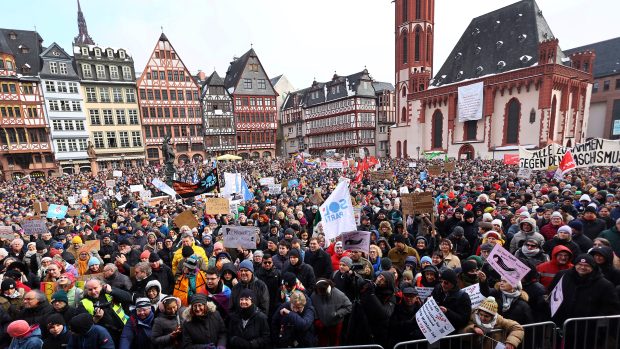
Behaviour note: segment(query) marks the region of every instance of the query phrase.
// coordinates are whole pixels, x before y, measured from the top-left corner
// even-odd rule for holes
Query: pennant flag
[[[254,198],[254,196],[249,189],[249,188],[245,180],[243,178],[241,183],[243,196],[245,201],[253,200]]]
[[[355,217],[351,200],[351,196],[349,190],[349,181],[341,181],[332,193],[319,208],[323,223],[323,230],[327,240],[333,239],[340,235],[343,232],[356,231],[357,227],[355,223]]]
[[[175,192],[183,198],[188,198],[192,197],[213,191],[217,189],[219,190],[219,183],[217,173],[217,169],[213,169],[203,178],[199,182],[195,184],[188,183],[176,181],[173,182],[173,187]]]
[[[153,186],[162,192],[163,192],[169,195],[173,198],[175,198],[177,194],[176,193],[172,188],[158,178],[154,178],[152,181]]]

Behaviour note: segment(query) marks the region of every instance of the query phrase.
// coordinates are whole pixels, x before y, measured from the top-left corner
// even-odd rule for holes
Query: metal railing
[[[360,345],[342,346],[338,346],[318,347],[310,347],[313,349],[356,349],[360,348],[375,349],[384,349],[381,345],[375,344],[369,344],[367,345]]]
[[[594,349],[615,349],[620,347],[620,315],[613,316],[574,318],[568,319],[564,322],[562,330],[562,343],[564,349],[579,349],[583,348]]]

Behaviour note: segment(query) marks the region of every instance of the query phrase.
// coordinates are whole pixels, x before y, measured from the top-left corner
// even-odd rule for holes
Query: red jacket
[[[340,259],[343,257],[347,256],[348,257],[350,253],[348,252],[350,251],[344,251],[341,255],[337,255],[335,252],[335,243],[332,243],[326,250],[330,256],[333,269],[335,271],[339,270]]]
[[[574,266],[570,261],[573,257],[571,250],[565,246],[561,245],[558,245],[552,250],[551,261],[539,264],[536,269],[540,274],[540,283],[547,288],[548,288],[557,273],[563,270],[570,269]],[[570,254],[569,261],[566,265],[562,266],[557,263],[557,254],[564,251]]]
[[[544,237],[546,241],[551,240],[557,233],[557,231],[561,225],[555,226],[551,223],[549,223],[541,227],[540,232]]]

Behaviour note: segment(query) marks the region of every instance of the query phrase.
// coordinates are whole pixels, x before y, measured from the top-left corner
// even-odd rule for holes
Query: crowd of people
[[[203,198],[150,200],[129,189],[136,184],[152,191],[152,198],[163,196],[151,183],[154,178],[164,179],[164,170],[158,166],[120,169],[123,175],[115,178],[112,170],[44,178],[21,178],[0,183],[0,281],[0,348],[142,348],[275,348],[378,344],[389,349],[399,342],[425,338],[414,316],[428,298],[432,296],[457,333],[474,333],[484,347],[495,347],[496,340],[513,349],[524,341],[523,325],[551,320],[561,327],[567,318],[620,314],[620,172],[617,167],[572,170],[560,180],[541,171],[530,178],[518,178],[516,166],[485,160],[456,160],[454,170],[430,177],[425,168],[435,161],[404,159],[381,159],[376,166],[393,174],[385,180],[372,180],[369,168],[359,180],[356,167],[332,170],[293,159],[257,159],[217,163],[220,178],[225,171],[241,173],[253,196],[239,201],[228,215],[208,213]],[[343,178],[348,180],[352,202],[359,212],[358,230],[372,232],[368,253],[344,249],[343,241],[325,239],[319,207]],[[501,276],[486,260],[497,243],[531,269],[516,285]],[[256,248],[224,248],[221,227],[228,225],[256,227]],[[22,226],[26,219],[45,218],[42,207],[51,204],[64,205],[81,212],[59,218],[47,218],[47,231],[28,236]],[[431,192],[435,202],[434,214],[404,214],[401,209],[401,193]],[[210,172],[212,164],[191,164],[177,167],[177,178],[189,182]],[[273,177],[276,184],[297,179],[294,186],[284,186],[280,194],[270,194],[268,186],[260,186],[260,178]],[[478,283],[484,300],[473,308],[469,294],[461,289]],[[549,296],[560,282],[564,299],[552,316]],[[175,225],[175,217],[189,210],[198,221],[198,226]]]

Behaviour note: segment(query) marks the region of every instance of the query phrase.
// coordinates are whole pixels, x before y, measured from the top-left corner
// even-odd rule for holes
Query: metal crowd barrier
[[[616,349],[620,347],[620,315],[613,316],[574,318],[568,319],[563,323],[562,333],[563,349],[579,349],[583,348],[594,349]]]
[[[369,344],[367,345],[360,345],[342,346],[338,346],[318,347],[310,347],[313,349],[355,349],[359,348],[376,349],[384,349],[381,345],[375,344]]]

